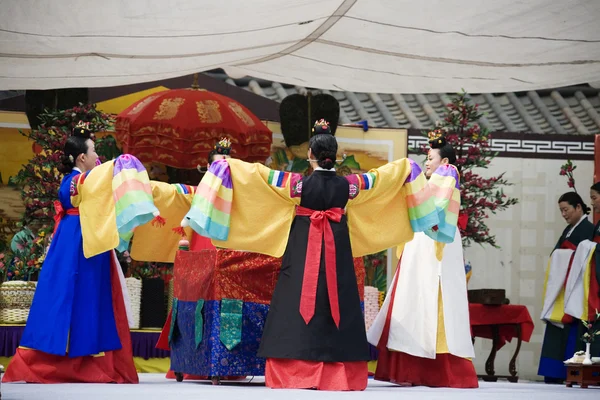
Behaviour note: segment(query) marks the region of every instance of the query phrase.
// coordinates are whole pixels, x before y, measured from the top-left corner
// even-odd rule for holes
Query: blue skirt
[[[558,380],[562,380],[566,379],[566,368],[563,362],[572,357],[576,350],[577,342],[579,320],[570,324],[565,324],[563,329],[551,324],[546,324],[546,328],[543,342],[538,374],[546,378]]]
[[[80,219],[79,215],[66,215],[60,223],[43,264],[27,323],[20,345],[51,354],[77,357],[96,354],[106,351],[119,350],[121,346],[116,327],[112,302],[111,271],[111,254],[107,252],[87,259],[84,256]]]

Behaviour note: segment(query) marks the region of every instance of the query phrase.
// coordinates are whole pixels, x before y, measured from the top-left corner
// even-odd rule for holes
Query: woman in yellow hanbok
[[[416,164],[408,159],[397,160],[367,173],[342,177],[336,176],[335,169],[337,143],[325,120],[315,123],[315,135],[310,139],[308,158],[315,171],[308,177],[269,169],[259,164],[251,164],[232,159],[214,162],[200,183],[190,211],[181,224],[191,226],[195,231],[210,238],[217,247],[251,251],[283,258],[281,270],[272,300],[258,355],[267,358],[266,385],[273,388],[314,388],[324,390],[364,390],[367,384],[369,351],[352,258],[381,251],[410,241],[415,231],[424,231],[438,224],[438,214],[425,186],[425,178]]]

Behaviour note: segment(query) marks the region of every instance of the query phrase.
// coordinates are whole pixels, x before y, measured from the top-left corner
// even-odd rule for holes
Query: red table
[[[168,337],[171,325],[165,326],[162,337],[161,346],[171,348],[171,367],[178,381],[184,379],[184,374],[213,377],[213,383],[219,383],[219,377],[248,376],[259,376],[264,375],[265,360],[260,358],[256,354],[273,292],[275,288],[281,265],[280,259],[254,253],[221,249],[207,249],[196,252],[192,251],[178,251],[174,262],[174,299],[178,299],[175,323],[179,334],[169,343]],[[242,313],[242,323],[245,327],[239,343],[232,349],[228,349],[221,341],[220,305],[224,299],[241,301],[250,307]],[[361,302],[364,297],[364,287],[365,271],[362,258],[357,258],[354,263]],[[203,300],[202,317],[203,338],[200,343],[196,343],[196,307],[198,300]]]
[[[534,328],[534,324],[530,315],[526,307],[522,305],[501,305],[495,306],[469,303],[471,329],[473,340],[477,337],[489,339],[493,341],[492,349],[485,365],[486,375],[480,376],[484,381],[490,381],[495,382],[499,378],[505,378],[512,382],[517,382],[518,378],[516,364],[522,341],[529,342]],[[518,338],[517,346],[509,364],[509,370],[510,376],[503,376],[495,375],[494,364],[497,351],[514,338]]]

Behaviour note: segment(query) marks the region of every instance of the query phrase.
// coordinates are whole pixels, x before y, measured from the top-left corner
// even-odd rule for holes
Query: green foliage
[[[40,270],[45,256],[54,227],[54,201],[58,199],[58,191],[62,178],[57,168],[61,161],[65,141],[75,125],[81,121],[89,123],[90,129],[94,132],[104,132],[112,128],[113,120],[110,115],[99,112],[93,104],[80,105],[67,110],[47,111],[39,115],[40,123],[37,129],[25,132],[21,130],[21,134],[34,142],[34,156],[15,176],[9,178],[9,185],[21,187],[21,197],[25,205],[25,213],[17,226],[19,230],[14,236],[5,235],[1,237],[4,250],[0,269],[7,279],[15,279],[28,280]],[[110,158],[120,153],[111,135],[98,141],[100,148],[99,155]],[[0,224],[0,230],[6,232],[6,221]]]
[[[369,255],[363,258],[365,267],[365,286],[371,286],[377,288],[381,292],[387,292],[387,251],[383,251],[378,253]]]

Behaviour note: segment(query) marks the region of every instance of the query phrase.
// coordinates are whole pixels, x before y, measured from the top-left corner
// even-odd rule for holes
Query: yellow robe
[[[96,167],[86,174],[80,174],[76,184],[75,195],[70,197],[72,205],[79,208],[82,232],[84,257],[88,258],[115,249],[119,243],[119,236],[117,228],[112,186],[113,170],[113,162],[108,162]]]
[[[162,227],[155,226],[151,224],[147,224],[137,227],[132,240],[131,255],[132,259],[140,261],[173,263],[179,242],[182,238],[179,234],[173,232],[173,228],[179,227],[182,220],[190,208],[191,202],[194,195],[193,187],[187,187],[191,189],[190,193],[182,193],[176,189],[178,185],[174,185],[161,182],[151,181],[153,199],[155,205],[167,223]],[[186,228],[185,231],[188,238],[191,237],[192,232],[191,228]]]
[[[374,183],[368,188],[362,188],[354,199],[349,200],[346,211],[351,242],[354,258],[378,252],[409,241],[413,238],[414,232],[410,222],[421,231],[430,228],[437,223],[433,202],[426,193],[426,181],[418,166],[408,159],[400,159],[368,172]],[[281,257],[285,250],[291,225],[295,215],[295,208],[300,202],[300,197],[292,197],[294,179],[288,177],[280,187],[269,181],[273,171],[260,164],[251,164],[235,159],[228,159],[233,190],[230,215],[229,232],[226,240],[213,240],[213,244],[218,247],[243,250],[265,254],[275,257]],[[409,195],[419,211],[411,221],[407,200]],[[414,176],[408,184],[408,176]],[[205,176],[203,182],[211,178]]]
[[[88,258],[115,249],[122,251],[126,249],[133,231],[153,219],[159,212],[153,203],[149,178],[141,163],[134,156],[125,155],[102,164],[85,173],[80,174],[71,182],[71,202],[73,206],[79,208],[82,232],[84,257]]]

